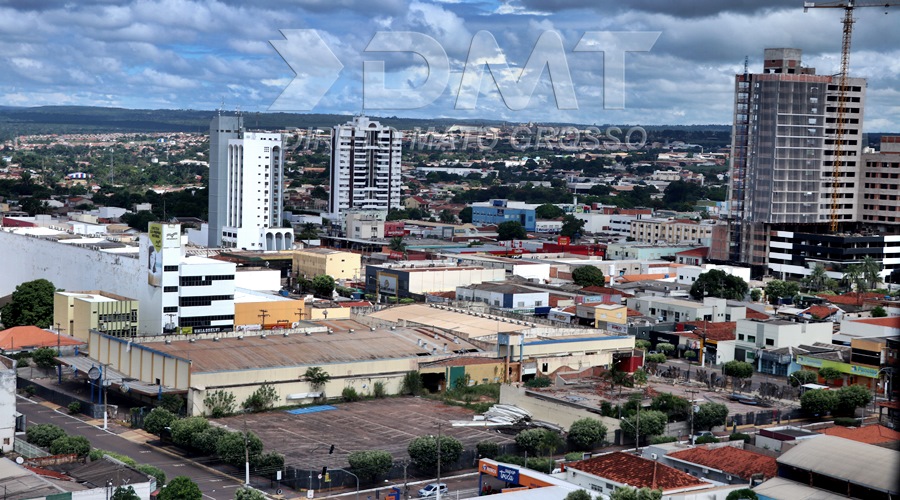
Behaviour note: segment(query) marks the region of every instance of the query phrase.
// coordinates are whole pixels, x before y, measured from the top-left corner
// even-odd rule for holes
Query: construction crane
[[[840,173],[843,162],[842,156],[843,150],[843,140],[845,121],[847,90],[847,81],[849,74],[849,60],[854,19],[853,14],[854,9],[865,7],[880,7],[887,8],[893,5],[898,5],[898,2],[878,3],[858,3],[853,0],[818,3],[814,2],[804,2],[804,12],[811,8],[835,8],[844,9],[842,49],[838,88],[839,95],[838,99],[836,131],[834,138],[832,194],[831,206],[830,229],[832,233],[838,232],[838,223],[839,194],[838,190]]]

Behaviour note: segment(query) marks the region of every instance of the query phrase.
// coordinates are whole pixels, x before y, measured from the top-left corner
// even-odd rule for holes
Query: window
[[[209,306],[214,301],[233,300],[234,296],[232,295],[216,295],[212,296],[188,297],[179,297],[179,304],[181,307],[202,306]]]
[[[745,335],[743,334],[737,334],[738,340],[743,341],[745,340]]]
[[[169,265],[171,266],[164,266],[163,270],[166,272],[176,272],[178,271],[178,267],[177,265],[173,266]]]
[[[178,307],[176,306],[168,306],[163,308],[163,312],[166,313],[175,313],[178,311]]]
[[[165,287],[164,288],[164,292],[176,292],[178,291],[178,287],[176,286],[167,286]]]
[[[756,341],[756,337],[753,335],[748,335],[747,337],[747,341],[750,342],[755,343]]]
[[[774,339],[768,338],[766,338],[765,341],[765,345],[768,346],[774,346]]]

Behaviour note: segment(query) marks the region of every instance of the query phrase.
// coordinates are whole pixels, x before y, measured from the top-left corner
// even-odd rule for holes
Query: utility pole
[[[298,321],[302,321],[304,313],[303,310],[303,308],[297,308],[297,313],[296,311],[295,315],[298,316]]]
[[[249,440],[247,428],[246,411],[245,409],[243,416],[244,431],[245,451],[245,485],[250,487],[250,475],[249,452]]]
[[[265,320],[269,315],[268,316],[268,311],[264,309],[260,309],[260,314],[257,316],[261,318],[261,329],[265,331]]]
[[[438,423],[437,455],[437,489],[436,500],[440,500],[441,496],[441,490],[440,486],[441,476],[441,437],[442,423]]]
[[[57,329],[57,357],[61,357],[61,330],[60,323],[58,322],[56,323]],[[61,364],[57,364],[58,380],[58,385],[61,385]]]
[[[636,441],[635,446],[635,453],[638,453],[639,449],[639,422],[640,414],[642,406],[642,403],[639,399],[637,406],[636,416],[635,431],[635,437]]]
[[[694,405],[694,396],[700,392],[696,390],[687,390],[686,392],[691,395],[691,399],[689,400],[690,408],[690,434],[691,444],[693,444],[694,428],[694,412],[695,414]]]

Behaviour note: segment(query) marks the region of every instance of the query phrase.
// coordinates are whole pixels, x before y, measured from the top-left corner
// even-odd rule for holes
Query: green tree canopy
[[[498,241],[506,241],[520,239],[525,239],[527,236],[527,232],[520,222],[516,221],[507,221],[498,225]]]
[[[663,491],[658,489],[654,490],[646,487],[638,489],[636,488],[626,486],[617,488],[610,494],[610,500],[661,500]]]
[[[603,444],[605,440],[607,432],[607,428],[601,421],[591,418],[582,418],[574,422],[571,426],[568,433],[567,439],[577,450],[589,451]]]
[[[55,368],[57,366],[57,362],[55,358],[57,354],[56,348],[45,347],[41,347],[32,352],[32,359],[37,366],[42,368],[49,369]]]
[[[393,465],[393,457],[389,452],[380,450],[353,451],[348,457],[348,462],[352,471],[358,475],[360,479],[370,482],[387,473]]]
[[[52,442],[59,438],[66,436],[66,432],[60,427],[53,424],[35,424],[26,428],[26,440],[30,443],[43,448],[48,448]]]
[[[694,428],[700,430],[709,430],[718,425],[725,425],[725,421],[728,414],[728,408],[724,404],[708,402],[700,405],[694,415]]]
[[[536,218],[541,219],[556,219],[565,215],[565,213],[562,209],[555,205],[550,203],[546,203],[537,207],[535,211]]]
[[[733,388],[736,389],[736,380],[741,379],[750,378],[754,371],[753,367],[750,363],[734,360],[724,364],[722,370],[724,375],[732,377],[733,383]]]
[[[49,328],[53,320],[53,299],[56,289],[52,282],[45,279],[39,279],[25,282],[17,286],[11,296],[10,301],[2,310],[2,324],[7,328],[18,326],[36,326],[40,328]]]
[[[795,387],[802,385],[816,382],[818,378],[816,372],[811,371],[807,370],[799,370],[790,374],[788,379],[792,386]]]
[[[267,500],[268,497],[258,490],[252,488],[246,487],[240,487],[235,492],[234,500]]]
[[[428,436],[421,436],[414,439],[408,444],[408,454],[415,465],[421,469],[432,471],[436,469],[438,462],[438,440],[437,436],[430,435]],[[441,435],[440,440],[441,452],[440,457],[441,469],[445,469],[457,461],[461,455],[463,450],[463,446],[461,442],[451,436]]]
[[[259,456],[262,454],[263,444],[259,437],[251,431],[245,432],[228,432],[219,439],[216,449],[216,453],[222,461],[235,466],[243,466],[248,455],[251,464],[256,464]],[[245,441],[246,447],[247,454],[245,454]]]
[[[873,308],[870,313],[872,318],[878,318],[887,317],[888,313],[887,312],[883,306],[878,305]]]
[[[639,433],[642,440],[650,436],[660,435],[665,432],[667,420],[667,415],[659,411],[651,410],[642,410],[640,413]],[[621,421],[624,425],[620,426],[625,434],[630,436],[634,436],[636,427],[637,415],[633,415],[622,418]]]
[[[570,214],[564,217],[562,226],[559,234],[562,236],[567,236],[574,240],[576,240],[582,236],[584,232],[583,228],[585,227],[586,221],[578,218]]]
[[[605,278],[602,271],[597,267],[589,265],[584,266],[579,266],[572,271],[572,278],[575,284],[585,287],[592,286],[605,286]]]
[[[864,387],[856,385],[852,385],[840,388],[837,392],[837,403],[834,409],[842,415],[853,416],[857,408],[863,408],[871,402],[872,398],[872,394]]]
[[[831,367],[824,367],[818,370],[818,375],[826,381],[826,383],[842,378],[843,374],[835,368]]]
[[[770,304],[778,304],[780,299],[790,298],[796,295],[799,291],[799,286],[797,283],[793,282],[778,280],[772,280],[766,285],[765,289],[766,297]]]
[[[133,486],[120,486],[116,488],[113,494],[110,498],[110,500],[140,500],[140,496],[136,493]]]
[[[184,476],[179,476],[171,480],[157,495],[158,500],[202,500],[202,494],[198,485],[189,478]]]
[[[746,488],[736,490],[732,491],[727,495],[726,500],[758,500],[758,496],[752,489]]]
[[[170,426],[177,418],[177,416],[171,412],[165,409],[157,407],[153,409],[144,417],[143,424],[143,429],[152,434],[159,436],[163,429]]]
[[[683,421],[689,418],[691,411],[691,405],[688,400],[670,393],[660,393],[651,401],[650,409],[663,412],[668,416],[668,422]]]
[[[567,494],[564,500],[592,500],[591,494],[585,490],[581,489],[579,490],[573,491]]]
[[[67,435],[54,440],[51,444],[49,448],[50,453],[54,455],[69,454],[76,454],[80,457],[85,457],[90,453],[91,447],[90,441],[86,438],[82,436],[73,436]]]
[[[330,275],[316,275],[311,281],[312,288],[315,294],[321,297],[331,298],[335,287],[335,280]]]
[[[715,297],[736,300],[743,300],[749,291],[749,285],[741,277],[730,275],[718,269],[714,269],[705,273],[700,274],[692,286],[689,293],[696,300],[702,300],[704,296]]]
[[[462,223],[472,223],[472,207],[468,206],[460,211],[458,215],[459,218]]]
[[[816,389],[805,392],[800,398],[801,404],[801,409],[806,412],[816,416],[823,416],[829,413],[836,407],[838,400],[836,391]]]
[[[552,453],[562,444],[562,440],[558,433],[548,429],[540,428],[530,428],[519,432],[515,438],[516,444],[521,448],[527,450],[530,455],[544,455]]]
[[[176,420],[171,423],[172,439],[175,444],[184,448],[188,448],[192,446],[192,440],[194,435],[204,431],[210,427],[209,422],[204,417],[190,417],[182,419]]]

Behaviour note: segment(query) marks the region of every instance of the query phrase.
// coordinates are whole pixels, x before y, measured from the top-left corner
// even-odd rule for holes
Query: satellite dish
[[[88,376],[92,381],[96,381],[100,379],[101,375],[101,370],[97,367],[92,367],[88,372]]]
[[[15,462],[20,465],[24,464],[25,461],[23,457],[19,456],[20,457],[16,457]]]

